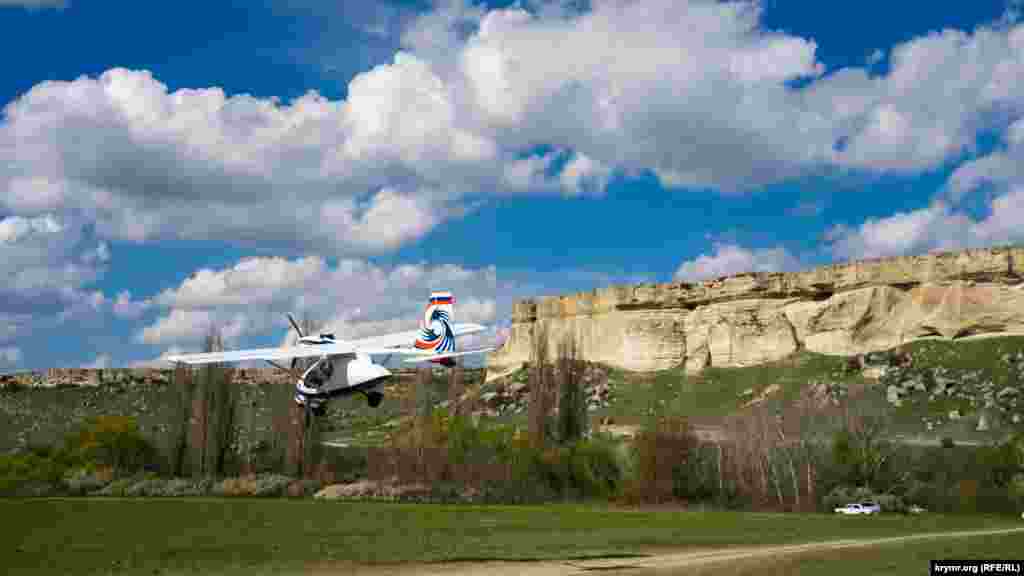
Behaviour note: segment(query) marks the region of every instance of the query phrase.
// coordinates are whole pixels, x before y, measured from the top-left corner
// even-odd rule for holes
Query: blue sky
[[[745,271],[796,270],[835,261],[1024,242],[1024,34],[1018,2],[978,0],[941,11],[926,2],[813,3],[769,0],[760,3],[652,0],[573,2],[318,2],[310,0],[155,4],[0,0],[0,48],[7,56],[0,85],[0,269],[11,281],[0,290],[0,370],[149,363],[171,350],[194,350],[209,325],[221,326],[233,346],[278,345],[287,335],[284,311],[310,314],[343,336],[358,336],[413,327],[430,289],[455,289],[459,319],[503,325],[516,298],[591,289],[614,282],[696,280]]]

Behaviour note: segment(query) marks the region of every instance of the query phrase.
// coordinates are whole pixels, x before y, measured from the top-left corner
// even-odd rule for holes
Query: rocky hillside
[[[995,248],[838,264],[797,273],[749,273],[702,282],[616,286],[585,293],[515,303],[510,334],[504,345],[489,358],[489,370],[497,371],[511,368],[529,360],[532,337],[537,326],[547,329],[552,355],[561,337],[574,335],[586,360],[634,371],[652,371],[680,367],[695,373],[708,367],[753,366],[785,357],[799,350],[847,356],[889,349],[902,344],[927,339],[957,340],[1024,333],[1024,247]]]
[[[135,369],[61,369],[0,375],[0,453],[34,444],[51,444],[90,418],[100,415],[124,415],[136,417],[144,434],[157,441],[165,439],[171,422],[175,417],[175,402],[178,395],[172,384],[172,371],[168,369],[139,368]],[[276,410],[292,404],[292,382],[289,376],[271,368],[235,369],[232,382],[239,388],[238,423],[240,448],[254,448],[268,441],[274,434],[272,423]],[[402,396],[415,379],[415,370],[400,370],[385,387],[385,401],[377,408],[369,408],[362,397],[355,396],[332,401],[322,429],[326,432],[351,435],[379,427],[399,414]],[[447,377],[436,370],[432,388],[442,388],[447,382]],[[478,371],[466,370],[466,382],[475,382],[483,377]]]

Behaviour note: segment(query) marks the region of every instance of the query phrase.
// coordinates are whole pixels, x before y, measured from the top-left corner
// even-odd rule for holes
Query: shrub
[[[163,486],[163,495],[170,497],[191,496],[204,496],[210,493],[213,485],[213,481],[205,478],[195,480],[174,478],[166,480]]]
[[[224,479],[213,485],[211,492],[218,496],[239,496],[274,497],[286,495],[286,491],[294,478],[277,474],[262,474],[260,475]]]
[[[91,494],[101,496],[109,496],[122,497],[127,495],[126,493],[129,488],[139,480],[137,478],[127,477],[123,477],[114,480],[98,491]]]
[[[517,458],[516,475],[519,482],[531,488],[531,495],[538,498],[551,497],[576,498],[585,499],[612,496],[618,492],[623,476],[614,444],[582,440],[568,445],[539,450],[524,446],[519,448],[520,453]]]
[[[13,395],[23,391],[28,387],[12,379],[6,381],[0,385],[0,394],[8,394]]]
[[[832,489],[823,499],[823,503],[829,513],[836,508],[852,502],[859,502],[870,499],[872,496],[871,490],[861,487],[852,487],[844,485],[840,485]]]
[[[630,502],[660,502],[670,500],[680,496],[676,487],[684,484],[679,477],[686,469],[686,465],[699,444],[687,421],[682,418],[668,417],[655,420],[637,435],[634,441],[634,454],[633,473],[624,487],[623,497]]]
[[[80,496],[84,496],[103,489],[109,483],[111,479],[104,474],[85,470],[80,470],[65,479],[65,484],[70,495]]]
[[[0,456],[0,495],[13,496],[31,496],[50,495],[63,489],[63,480],[67,467],[63,461],[46,454],[46,450],[36,450],[21,454]]]
[[[158,478],[145,477],[138,478],[124,488],[123,496],[134,497],[157,497],[165,495],[165,487],[166,481]]]
[[[110,466],[118,473],[138,471],[155,462],[157,453],[152,444],[142,436],[135,418],[122,416],[100,416],[90,420],[76,431],[65,438],[63,453],[68,460],[74,463]]]
[[[623,471],[620,465],[620,457],[615,453],[616,448],[615,444],[590,440],[580,442],[570,447],[570,455],[572,463],[572,483],[582,497],[607,497],[618,493],[623,476]]]
[[[261,497],[280,496],[284,495],[285,491],[293,478],[277,474],[257,475],[254,487],[253,496]]]
[[[366,476],[368,472],[368,459],[367,450],[360,448],[348,448],[326,447],[321,455],[318,478],[322,483],[344,483],[353,482]]]
[[[883,512],[904,513],[907,511],[908,507],[903,498],[899,496],[891,494],[879,494],[873,496],[873,500],[878,503]]]
[[[252,476],[247,477],[227,478],[221,480],[215,483],[211,489],[211,493],[216,496],[251,496],[254,492],[254,481]]]

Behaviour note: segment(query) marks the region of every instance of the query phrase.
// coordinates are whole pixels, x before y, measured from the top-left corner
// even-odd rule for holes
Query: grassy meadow
[[[626,556],[662,551],[792,543],[1021,526],[1012,519],[980,516],[887,516],[864,518],[820,515],[658,510],[644,511],[580,505],[508,506],[440,505],[238,499],[54,499],[0,500],[0,562],[10,575],[79,574],[269,573],[318,566],[481,560],[531,560]],[[1024,548],[1024,534],[955,540],[973,545],[989,542],[985,555],[1007,557]],[[953,540],[914,545],[927,554],[944,554],[940,546],[953,546]],[[810,562],[830,562],[827,554]],[[843,557],[861,552],[843,550]]]

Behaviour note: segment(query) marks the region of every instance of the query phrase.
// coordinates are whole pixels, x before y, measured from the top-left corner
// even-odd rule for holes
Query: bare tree
[[[322,457],[322,426],[319,418],[312,415],[310,411],[291,402],[290,415],[285,421],[288,427],[286,435],[289,445],[285,452],[287,461],[285,467],[291,474],[302,477],[312,477]],[[298,322],[303,335],[311,335],[323,329],[324,323],[310,315],[309,310],[304,310]],[[294,366],[301,374],[316,362],[315,358],[298,359]],[[300,335],[292,330],[290,338],[292,344],[297,343]]]
[[[433,370],[429,367],[418,368],[415,389],[414,437],[416,445],[424,445],[429,443],[432,407]]]
[[[559,354],[557,359],[560,390],[560,395],[558,405],[558,429],[560,442],[571,442],[582,437],[585,431],[587,414],[582,381],[583,373],[583,364],[579,357],[578,342],[573,334],[568,334],[559,343]]]
[[[167,408],[170,414],[168,435],[168,465],[170,474],[177,477],[184,476],[189,454],[189,425],[191,417],[190,411],[195,384],[192,375],[192,370],[179,362],[174,368],[172,384],[169,390],[169,399]]]
[[[198,380],[192,400],[192,434],[193,458],[192,473],[196,476],[205,476],[211,473],[208,463],[209,439],[211,381],[217,376],[221,368],[219,364],[207,364],[200,368]],[[211,325],[208,329],[203,341],[202,352],[217,352],[223,350],[222,339],[217,327]]]
[[[236,416],[238,400],[238,394],[232,383],[232,370],[220,363],[206,365],[200,369],[198,384],[192,399],[193,417],[193,444],[195,448],[193,474],[206,476],[224,474],[228,460],[234,449],[237,437],[237,425]],[[203,352],[215,352],[224,350],[222,336],[218,327],[212,325],[203,341]]]
[[[548,335],[546,327],[538,321],[533,328],[533,354],[530,378],[528,415],[529,413],[528,434],[532,446],[537,447],[542,447],[546,444],[549,433],[549,414],[551,406],[549,400],[549,389],[551,385],[550,370],[548,364]]]
[[[462,405],[462,400],[465,393],[465,377],[462,362],[456,359],[456,365],[449,369],[448,400],[449,412],[452,418],[465,414],[465,409]]]

